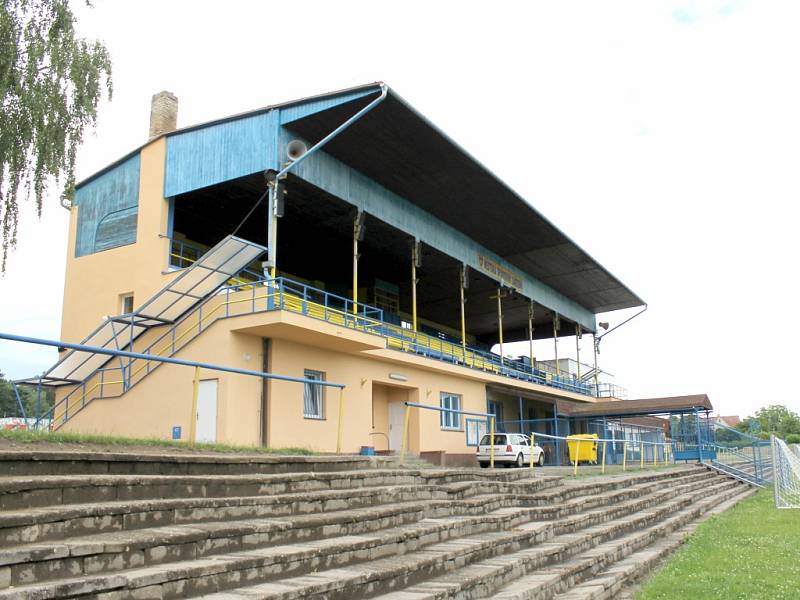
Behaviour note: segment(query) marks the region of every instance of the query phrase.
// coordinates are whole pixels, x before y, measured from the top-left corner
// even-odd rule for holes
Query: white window
[[[134,298],[133,294],[126,294],[120,296],[121,314],[129,314],[133,312],[133,306]]]
[[[440,411],[440,419],[441,429],[454,430],[461,430],[461,414],[444,411]],[[440,396],[440,407],[445,409],[461,411],[461,396],[459,395],[442,392]]]
[[[324,419],[324,390],[325,386],[308,382],[304,383],[304,417],[310,419]],[[312,370],[304,370],[304,378],[317,381],[325,381],[325,373]]]

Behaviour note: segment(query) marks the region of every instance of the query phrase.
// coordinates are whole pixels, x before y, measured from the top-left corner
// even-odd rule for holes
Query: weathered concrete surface
[[[296,457],[282,466],[271,457],[149,457],[126,473],[123,466],[136,464],[130,457],[35,453],[8,457],[0,452],[0,464],[14,464],[16,471],[0,475],[0,598],[180,598],[207,595],[223,598],[363,598],[380,596],[397,600],[432,598],[549,598],[572,591],[579,598],[606,597],[676,544],[674,537],[710,511],[740,498],[748,487],[696,466],[602,477],[562,478],[545,469],[391,469],[391,462],[349,457]],[[55,465],[70,465],[61,474]],[[293,463],[300,472],[286,472]]]

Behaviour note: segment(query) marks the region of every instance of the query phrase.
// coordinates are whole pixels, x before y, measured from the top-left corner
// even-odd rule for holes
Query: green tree
[[[4,373],[0,372],[0,417],[20,417],[22,416],[17,399],[10,381],[5,379]],[[37,391],[35,387],[25,385],[17,387],[25,412],[28,417],[35,417],[37,405]],[[43,415],[53,406],[54,396],[52,389],[43,387],[41,392],[40,409]]]
[[[771,405],[760,409],[753,415],[743,420],[737,427],[739,429],[745,432],[755,430],[761,435],[766,438],[773,434],[783,439],[792,434],[800,434],[800,416],[782,405]],[[756,426],[751,428],[751,424]]]
[[[104,94],[111,98],[112,89],[110,56],[104,45],[98,41],[89,41],[75,35],[75,18],[67,0],[4,0],[0,10],[0,220],[2,224],[2,258],[0,270],[5,271],[8,253],[16,245],[18,230],[19,200],[34,197],[37,213],[41,217],[43,197],[51,183],[64,184],[64,198],[72,198],[76,153],[86,129],[96,124],[98,103]]]

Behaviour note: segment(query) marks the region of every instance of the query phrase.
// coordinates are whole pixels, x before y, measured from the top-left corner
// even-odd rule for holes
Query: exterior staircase
[[[120,454],[5,452],[0,457],[0,598],[121,598],[324,599],[381,598],[399,600],[446,598],[608,598],[678,545],[698,520],[728,507],[755,490],[741,482],[696,465],[609,477],[565,478],[547,475],[547,469],[402,469],[388,458],[343,456],[293,457]]]

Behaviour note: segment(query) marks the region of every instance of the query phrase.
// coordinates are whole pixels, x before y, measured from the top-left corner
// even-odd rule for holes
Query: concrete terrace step
[[[145,452],[140,453],[60,451],[0,451],[0,473],[7,475],[125,474],[176,475],[267,474],[344,471],[397,466],[396,459],[390,457],[338,456],[263,455],[171,453]]]
[[[4,546],[63,539],[67,537],[167,525],[306,514],[416,500],[423,501],[438,499],[466,498],[481,493],[523,493],[529,495],[557,485],[561,478],[549,477],[529,481],[460,483],[440,485],[420,484],[368,487],[310,492],[295,492],[277,495],[211,498],[180,498],[133,500],[40,507],[0,512],[0,549]]]
[[[638,531],[604,542],[549,569],[542,569],[530,575],[522,576],[489,596],[473,596],[477,597],[490,597],[496,600],[548,600],[582,582],[587,580],[596,581],[598,573],[626,557],[636,561],[643,560],[647,555],[638,552],[687,525],[717,505],[741,498],[747,488],[735,484],[727,486],[718,486],[714,492],[707,494],[663,521]]]
[[[575,530],[641,509],[663,500],[663,495],[676,493],[671,491],[597,511],[590,518],[580,514],[569,522],[529,522],[507,532],[489,531],[426,546],[409,555],[397,556],[372,561],[367,564],[328,570],[267,583],[250,585],[210,596],[219,599],[239,599],[254,597],[291,599],[311,597],[330,598],[350,598],[363,597],[402,585],[406,585],[417,579],[434,576],[442,572],[479,560],[545,541],[561,530]],[[703,481],[692,485],[699,487],[707,487]],[[190,589],[183,589],[185,595],[192,595]],[[196,584],[208,586],[209,581]],[[195,593],[203,588],[193,587]]]
[[[508,499],[480,497],[451,503],[414,503],[403,513],[393,513],[394,507],[369,511],[344,511],[327,515],[311,515],[304,520],[263,520],[260,533],[255,522],[244,522],[239,530],[231,523],[211,523],[205,526],[163,528],[159,530],[141,530],[139,539],[112,535],[71,540],[72,545],[56,545],[61,556],[47,556],[47,545],[27,546],[27,557],[17,553],[15,564],[10,565],[10,584],[17,585],[55,578],[140,566],[146,562],[158,564],[167,561],[182,561],[146,569],[143,580],[140,571],[132,570],[126,574],[128,587],[136,588],[142,585],[156,585],[151,582],[152,568],[159,569],[160,583],[168,591],[178,589],[189,576],[194,582],[208,570],[208,560],[200,557],[213,553],[243,550],[234,554],[214,556],[216,566],[224,565],[224,572],[213,577],[223,586],[235,585],[244,573],[259,573],[263,576],[274,576],[277,568],[282,573],[326,567],[383,555],[413,551],[423,545],[475,532],[496,529],[505,530],[533,517],[531,509],[504,509],[489,515],[483,513]],[[384,528],[393,524],[388,520],[398,514],[421,518],[421,506],[428,512],[453,514],[471,508],[478,516],[431,519],[389,529],[376,536],[329,539],[296,548],[286,546],[263,550],[244,551],[246,541],[262,546],[281,542],[293,526],[306,525],[306,530],[297,535],[299,539],[309,538],[309,528],[317,527],[317,534],[342,535],[367,531],[369,527]],[[22,588],[38,597],[59,597],[67,593],[58,583],[40,584]],[[97,590],[112,589],[118,585],[118,578],[110,574],[92,579]],[[291,565],[283,564],[280,557],[299,552],[301,558]],[[320,559],[319,543],[333,553]],[[694,481],[698,473],[689,471],[683,478]],[[617,502],[619,493],[609,493],[608,502]],[[584,485],[586,493],[592,493],[591,486]],[[708,479],[714,474],[702,471]],[[172,545],[166,545],[172,535]]]
[[[675,499],[650,508],[618,517],[608,522],[586,528],[574,533],[559,534],[545,542],[502,555],[488,558],[404,589],[377,596],[383,600],[437,600],[456,597],[465,599],[484,598],[516,598],[515,594],[533,592],[525,598],[550,598],[557,587],[574,575],[575,556],[588,555],[594,552],[609,540],[622,539],[631,532],[650,532],[642,534],[648,536],[660,522],[666,522],[692,505],[701,498],[720,498],[739,491],[736,483],[724,482],[711,487],[703,487],[678,495]]]
[[[246,537],[250,545],[267,536],[273,540],[288,541],[290,536],[310,540],[324,533],[329,535],[344,522],[350,529],[345,533],[354,533],[356,528],[371,530],[381,526],[381,520],[392,516],[403,522],[420,518],[420,510],[425,516],[476,515],[502,507],[531,505],[538,502],[536,495],[559,481],[540,478],[525,484],[524,492],[520,493],[522,483],[468,485],[463,490],[461,485],[376,488],[241,499],[247,501],[244,505],[224,506],[228,499],[214,500],[218,507],[208,507],[210,500],[173,500],[139,503],[137,512],[124,515],[134,517],[128,527],[121,527],[119,522],[106,521],[106,533],[96,526],[96,520],[77,517],[71,531],[75,535],[91,528],[91,538],[72,537],[62,544],[67,552],[56,552],[52,557],[58,559],[75,554],[69,547],[85,548],[86,543],[102,549],[104,540],[112,540],[112,547],[123,545],[131,551],[157,545],[187,544],[187,536],[217,538],[227,536]],[[573,499],[562,504],[528,510],[530,518],[548,518],[628,498],[657,489],[661,483],[646,481],[632,487],[599,495],[596,486],[570,486],[571,495],[580,492],[591,495],[587,500]],[[10,555],[17,562],[25,562],[27,556],[42,557],[43,548],[52,548],[52,544],[43,545],[40,540],[28,545],[16,544],[12,550],[0,550],[0,564],[11,564]],[[686,473],[674,482],[686,483],[711,476],[705,471]],[[119,510],[119,503],[97,505],[98,512],[108,514],[109,508]],[[1,513],[12,522],[29,513]],[[480,493],[483,487],[494,490],[499,485],[501,493]],[[327,510],[322,519],[313,508]],[[153,528],[143,523],[146,519],[161,527]],[[123,503],[121,508],[130,510],[130,503]],[[362,506],[361,511],[353,510],[353,504]],[[281,514],[296,517],[283,520]],[[177,508],[164,511],[164,505]],[[86,551],[80,550],[77,555],[86,556]],[[515,491],[502,493],[504,487]],[[165,512],[170,518],[160,517]],[[211,527],[199,524],[212,523]]]
[[[433,499],[426,502],[414,501],[354,509],[240,521],[209,521],[153,528],[146,528],[69,538],[59,543],[33,543],[0,550],[0,566],[5,565],[11,569],[10,584],[16,585],[82,573],[86,574],[198,557],[262,546],[320,539],[325,536],[356,535],[416,522],[426,517],[474,516],[471,526],[480,527],[482,521],[495,524],[512,519],[505,515],[498,519],[487,517],[486,512],[509,506],[516,506],[530,497],[517,494],[482,494],[475,497],[451,500]],[[547,480],[541,479],[531,485],[531,493],[535,492],[535,486],[549,484]],[[468,521],[455,519],[453,526],[463,526]],[[436,532],[438,526],[432,526],[431,531]]]
[[[555,600],[604,600],[616,597],[626,585],[648,573],[663,559],[679,547],[701,522],[714,515],[729,509],[742,500],[756,493],[756,489],[745,487],[742,492],[708,510],[697,519],[654,542],[641,551],[635,553],[619,561],[606,570],[600,572],[588,581],[580,584],[567,592],[554,596]]]
[[[650,545],[645,549],[617,562],[588,581],[576,586],[567,592],[555,596],[556,600],[602,600],[616,597],[625,585],[641,577],[649,572],[664,558],[676,550],[697,527],[701,523],[713,515],[723,512],[759,491],[745,486],[740,493],[708,510],[697,519],[669,534]]]
[[[4,511],[45,506],[163,498],[182,498],[273,495],[294,492],[307,492],[330,489],[347,489],[371,486],[413,484],[443,485],[449,483],[491,481],[511,482],[530,479],[530,474],[525,470],[512,470],[494,473],[485,473],[479,470],[442,470],[438,471],[397,469],[363,469],[365,470],[275,474],[214,475],[70,475],[22,476],[0,477],[0,510]]]

